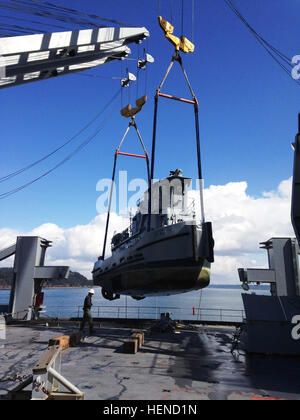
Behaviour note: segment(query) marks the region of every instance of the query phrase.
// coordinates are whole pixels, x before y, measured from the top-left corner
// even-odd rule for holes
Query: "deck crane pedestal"
[[[270,284],[271,296],[264,296],[253,294],[242,294],[246,316],[245,327],[241,339],[246,351],[250,353],[256,353],[300,356],[300,341],[294,338],[293,330],[295,326],[296,319],[300,314],[300,275],[299,271],[300,237],[300,113],[299,116],[299,129],[293,144],[294,154],[293,189],[291,207],[292,223],[297,238],[273,238],[261,244],[263,249],[267,250],[269,265],[269,269],[239,269],[239,276],[244,290],[248,291],[250,284]]]
[[[44,266],[46,251],[51,245],[51,241],[38,237],[18,237],[16,243],[10,247],[0,251],[0,262],[14,255],[13,280],[10,296],[9,306],[5,307],[0,307],[0,311],[10,315],[13,320],[30,320],[37,319],[43,307],[43,298],[42,289],[44,281],[49,281],[57,279],[68,279],[69,275],[69,267],[63,266]]]

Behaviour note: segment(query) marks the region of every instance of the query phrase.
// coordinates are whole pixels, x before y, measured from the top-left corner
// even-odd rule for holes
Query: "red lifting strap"
[[[119,155],[130,156],[130,157],[143,158],[148,159],[148,156],[146,155],[141,155],[129,153],[121,152],[117,151],[118,156]]]
[[[147,173],[149,188],[151,187],[150,175],[149,160],[148,154],[135,121],[134,117],[132,115],[131,120],[125,133],[115,153],[113,170],[112,181],[110,192],[108,209],[106,225],[105,232],[102,256],[98,260],[104,260],[105,256],[107,239],[108,235],[108,231],[110,216],[112,202],[113,192],[113,187],[115,179],[116,168],[118,156],[119,155],[146,159]],[[144,155],[130,153],[120,152],[120,149],[125,140],[126,137],[131,127],[135,128],[139,141],[144,151]]]
[[[182,102],[195,105],[196,104],[197,104],[196,100],[190,100],[182,98],[176,97],[172,95],[165,94],[158,92],[158,96]]]

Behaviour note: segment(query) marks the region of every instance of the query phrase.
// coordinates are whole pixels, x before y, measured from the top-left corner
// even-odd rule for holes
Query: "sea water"
[[[195,291],[178,295],[158,297],[152,297],[139,301],[134,300],[130,297],[121,296],[121,299],[111,302],[106,300],[102,297],[100,288],[95,288],[95,295],[93,299],[93,317],[158,319],[161,313],[170,312],[172,319],[189,320],[241,321],[243,317],[243,310],[242,293],[245,293],[240,286],[220,286],[214,285],[200,291]],[[56,318],[60,318],[81,317],[84,299],[88,292],[88,288],[56,288],[56,289],[44,289],[45,296],[44,305],[46,306],[45,313],[41,315]],[[0,290],[0,305],[8,304],[10,291],[6,290]],[[255,287],[252,292],[259,294],[269,295],[269,288]]]

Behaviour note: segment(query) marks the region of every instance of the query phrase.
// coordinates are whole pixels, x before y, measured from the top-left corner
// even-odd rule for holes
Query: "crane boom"
[[[117,59],[122,59],[132,52],[126,45],[133,43],[140,43],[150,35],[146,28],[121,28],[111,27],[109,28],[101,28],[39,34],[4,38],[0,38],[0,89],[27,83],[78,72],[101,65]]]

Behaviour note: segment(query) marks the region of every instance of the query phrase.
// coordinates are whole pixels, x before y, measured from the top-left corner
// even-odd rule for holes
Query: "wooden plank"
[[[38,374],[42,374],[47,372],[49,365],[50,367],[57,356],[57,353],[62,350],[61,349],[58,344],[55,346],[50,346],[42,355],[39,361],[33,369],[33,373],[34,375]]]
[[[140,349],[142,347],[143,343],[143,334],[141,333],[133,333],[131,336],[132,339],[136,339],[138,342],[138,348]]]
[[[49,347],[54,346],[58,346],[63,350],[65,350],[69,348],[70,346],[70,336],[66,335],[64,335],[62,336],[56,337],[52,339],[49,340]]]
[[[74,333],[70,335],[70,347],[75,347],[83,341],[83,339],[82,332],[80,331],[75,333]]]
[[[142,345],[144,345],[144,332],[138,331],[137,333],[141,335],[142,341]]]
[[[24,389],[28,386],[33,383],[33,377],[32,375],[25,380],[12,389],[10,389],[7,395],[8,396],[8,400],[30,400],[31,398],[32,391],[26,390]]]
[[[8,394],[8,400],[13,401],[26,401],[31,400],[32,395],[32,391],[30,390],[22,390],[17,392],[9,391]]]
[[[125,340],[123,347],[124,353],[129,354],[136,354],[138,350],[138,339],[134,338],[130,338],[130,339]]]
[[[84,393],[81,394],[81,395],[69,393],[62,393],[54,392],[56,393],[51,393],[51,394],[48,398],[48,400],[59,400],[57,401],[64,400],[84,400]]]

